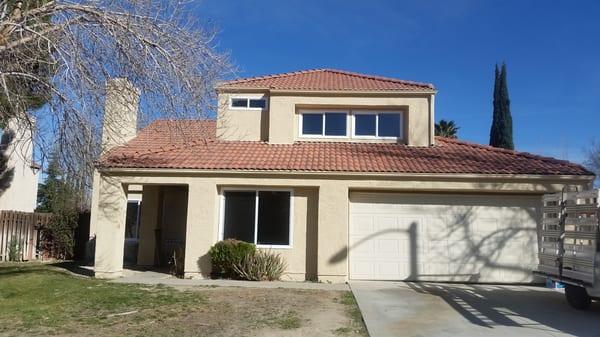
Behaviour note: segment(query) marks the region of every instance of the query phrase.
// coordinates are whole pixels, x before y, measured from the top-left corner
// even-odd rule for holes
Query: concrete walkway
[[[319,290],[348,291],[350,287],[346,284],[334,284],[310,282],[274,281],[270,282],[242,281],[235,280],[211,279],[179,279],[168,274],[151,271],[141,271],[125,270],[125,276],[111,281],[117,283],[128,283],[156,285],[161,284],[176,287],[192,287],[196,286],[213,287],[237,287],[260,288],[306,289]]]
[[[527,286],[468,285],[452,284],[390,282],[362,282],[352,281],[350,285],[359,305],[371,337],[425,336],[434,337],[484,336],[488,337],[527,336],[600,336],[600,303],[593,303],[589,311],[578,311],[569,307],[561,291],[539,287]]]

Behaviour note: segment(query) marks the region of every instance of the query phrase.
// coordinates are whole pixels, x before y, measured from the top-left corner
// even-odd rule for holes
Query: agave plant
[[[460,127],[457,126],[454,121],[448,121],[441,119],[438,124],[437,122],[435,125],[435,135],[438,136],[449,138],[457,138],[457,134]]]

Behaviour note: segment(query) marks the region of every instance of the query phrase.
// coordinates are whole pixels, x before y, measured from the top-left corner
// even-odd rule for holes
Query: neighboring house
[[[333,70],[311,70],[224,82],[217,87],[220,105],[217,120],[156,121],[135,135],[135,113],[133,104],[120,106],[112,101],[119,92],[136,93],[126,81],[119,82],[132,90],[108,90],[107,116],[125,116],[117,138],[121,137],[98,162],[93,201],[92,231],[96,240],[95,272],[97,277],[117,277],[122,273],[127,185],[143,185],[137,264],[144,266],[163,265],[178,242],[185,251],[185,277],[207,277],[210,271],[209,248],[220,239],[238,238],[282,254],[288,262],[286,279],[340,282],[353,279],[463,281],[474,282],[529,282],[537,262],[538,228],[542,193],[560,191],[564,186],[589,187],[594,175],[582,167],[565,161],[434,136],[435,88],[427,84]]]
[[[2,133],[2,141],[0,144],[0,154],[7,158],[6,166],[7,170],[4,172],[0,172],[2,179],[0,179],[0,210],[9,210],[25,212],[33,212],[37,206],[37,199],[38,183],[40,168],[33,160],[33,143],[30,128],[19,124],[15,120],[11,120]]]

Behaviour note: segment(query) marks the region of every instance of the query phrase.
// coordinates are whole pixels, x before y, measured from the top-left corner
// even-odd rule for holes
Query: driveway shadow
[[[577,336],[600,336],[600,327],[598,323],[600,318],[600,303],[593,303],[589,310],[581,311],[571,308],[567,303],[562,292],[533,286],[493,285],[474,285],[409,282],[405,284],[415,292],[439,297],[453,309],[472,324],[491,329],[504,327],[525,328],[512,331],[519,331],[519,335],[527,335],[527,330],[532,329],[541,332],[545,331],[552,336],[556,331]]]

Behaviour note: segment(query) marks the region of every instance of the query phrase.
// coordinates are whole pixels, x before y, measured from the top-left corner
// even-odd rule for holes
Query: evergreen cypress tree
[[[497,64],[495,68],[495,79],[493,105],[493,119],[490,134],[490,145],[496,147],[514,150],[512,130],[512,120],[506,75],[506,65],[503,63],[500,71]]]
[[[0,131],[1,134],[0,139],[0,196],[10,187],[14,176],[14,167],[9,167],[8,164],[9,158],[7,153],[9,144],[13,141],[14,137],[14,132],[11,130]]]
[[[78,214],[76,207],[77,201],[77,196],[59,161],[56,149],[51,155],[49,164],[46,171],[47,175],[44,184],[41,184],[38,191],[38,212],[47,212],[53,214],[52,220],[42,230],[42,243],[43,249],[53,257],[63,259],[68,259],[72,257],[74,244],[74,231],[77,226]]]

